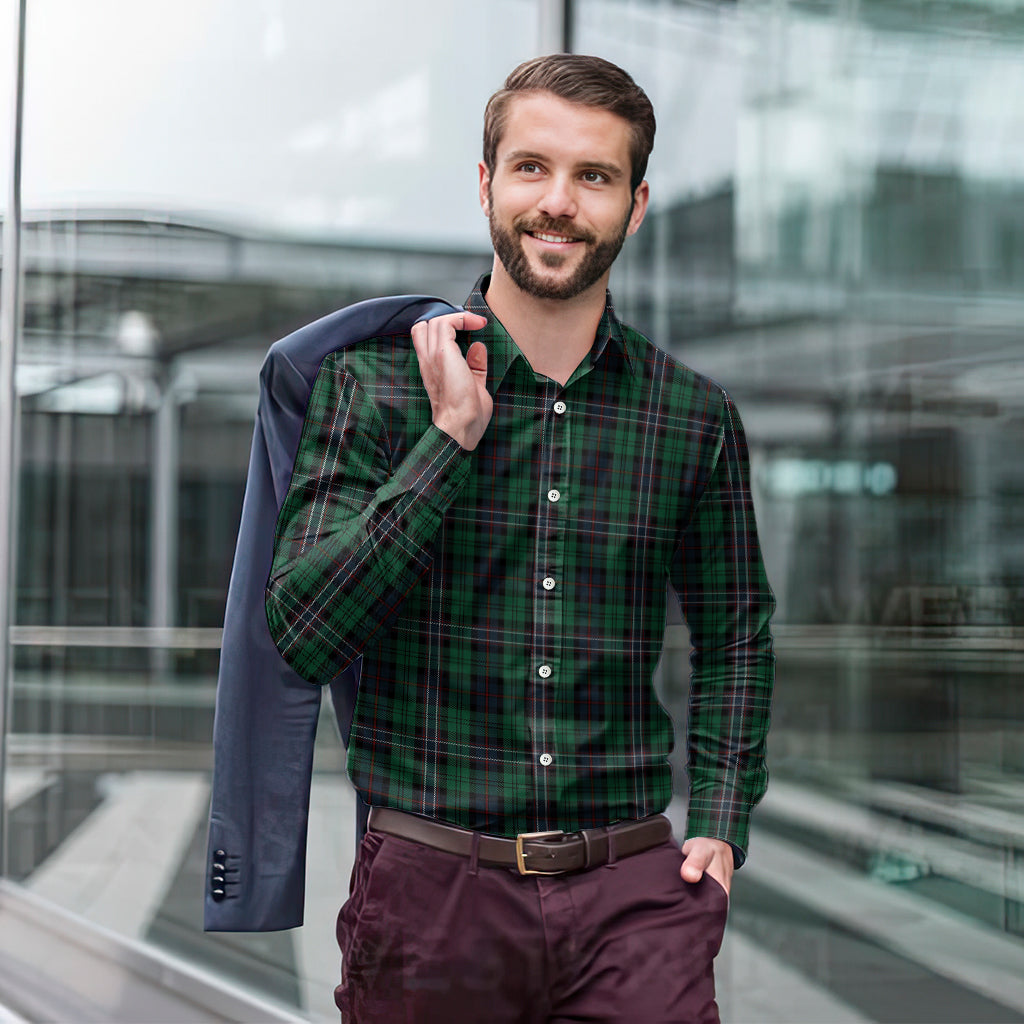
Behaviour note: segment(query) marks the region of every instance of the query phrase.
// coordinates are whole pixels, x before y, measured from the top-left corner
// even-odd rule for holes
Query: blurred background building
[[[649,218],[617,264],[612,285],[620,315],[735,395],[747,425],[763,550],[777,596],[778,687],[770,746],[771,788],[756,816],[750,859],[737,878],[718,980],[724,1019],[732,1022],[1024,1021],[1024,0],[377,0],[373,4],[316,0],[0,0],[0,189],[6,277],[19,275],[8,346],[16,342],[15,469],[0,486],[13,504],[12,601],[3,773],[5,882],[0,883],[0,1001],[27,1020],[336,1020],[334,918],[346,895],[354,821],[341,748],[328,718],[320,731],[312,802],[305,928],[262,935],[203,935],[201,917],[213,704],[223,605],[242,496],[260,361],[271,341],[326,312],[370,295],[425,291],[460,302],[489,262],[489,238],[475,199],[482,107],[509,69],[525,57],[562,48],[605,55],[633,72],[659,113]],[[684,627],[669,626],[660,687],[681,732],[685,726],[688,661]],[[20,189],[14,175],[17,97],[24,101]],[[23,7],[26,63],[19,88],[14,56]],[[680,763],[674,818],[683,823],[685,785]]]

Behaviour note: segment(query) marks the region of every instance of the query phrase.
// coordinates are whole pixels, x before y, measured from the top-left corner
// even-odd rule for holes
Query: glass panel
[[[722,382],[737,398],[750,441],[762,544],[777,596],[778,689],[769,751],[773,782],[756,817],[750,859],[736,878],[730,935],[719,963],[724,1019],[793,1021],[909,1019],[905,993],[914,990],[914,1017],[938,1020],[1017,1020],[1024,1011],[1024,759],[1020,662],[1024,633],[1021,491],[1024,487],[1024,302],[1024,107],[1008,100],[1024,91],[1024,3],[767,2],[713,3],[579,0],[573,32],[577,50],[602,54],[632,70],[654,100],[660,127],[651,166],[652,214],[627,249],[613,285],[621,312],[690,365]],[[666,698],[680,723],[685,719],[686,641],[680,630],[663,669]]]
[[[306,926],[298,932],[206,936],[201,933],[213,704],[223,608],[251,440],[259,366],[270,342],[326,312],[370,295],[428,291],[460,302],[489,262],[488,228],[475,200],[483,106],[507,70],[534,52],[539,18],[535,0],[427,4],[193,0],[127,5],[109,0],[29,3],[25,165],[25,328],[17,379],[23,407],[10,787],[11,875],[31,890],[116,931],[183,955],[320,1019],[337,1020],[332,995],[339,971],[333,921],[344,898],[354,846],[354,809],[333,724],[324,721],[318,741],[310,825]]]

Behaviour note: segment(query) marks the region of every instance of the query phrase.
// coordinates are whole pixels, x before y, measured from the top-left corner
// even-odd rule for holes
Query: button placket
[[[560,583],[563,571],[565,516],[567,489],[563,478],[570,422],[567,403],[557,396],[560,387],[549,381],[542,399],[545,412],[539,419],[542,429],[538,462],[541,468],[535,563],[536,578],[541,585],[534,590],[532,637],[531,646],[535,657],[534,678],[531,693],[535,699],[530,702],[530,728],[535,770],[536,825],[540,830],[550,826],[547,816],[554,792],[548,788],[554,783],[555,740],[547,714],[561,679],[560,664],[562,652],[553,646],[553,638],[563,634],[563,606]]]

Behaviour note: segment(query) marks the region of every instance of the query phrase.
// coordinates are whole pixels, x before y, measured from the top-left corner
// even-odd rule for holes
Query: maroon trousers
[[[521,875],[508,869],[479,866],[469,859],[372,831],[363,839],[353,871],[350,897],[339,914],[337,934],[342,953],[342,982],[334,993],[344,1024],[567,1024],[572,1021],[623,1024],[718,1024],[712,963],[721,945],[729,899],[720,885],[706,874],[698,884],[685,883],[678,874],[683,857],[674,841],[589,871],[550,877]]]

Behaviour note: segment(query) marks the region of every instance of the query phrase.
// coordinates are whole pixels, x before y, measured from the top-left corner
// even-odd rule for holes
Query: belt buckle
[[[525,862],[525,855],[523,844],[525,840],[551,838],[565,835],[564,831],[560,830],[518,834],[515,840],[517,869],[521,875],[559,875],[565,873],[564,869],[550,871],[536,870],[527,868]]]

